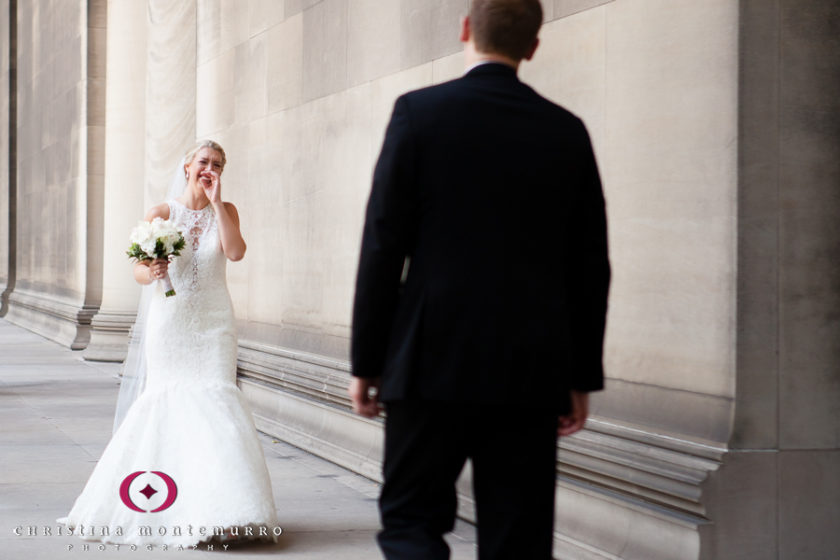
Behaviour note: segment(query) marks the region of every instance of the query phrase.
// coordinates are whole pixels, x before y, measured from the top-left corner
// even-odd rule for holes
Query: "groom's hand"
[[[558,436],[568,436],[582,429],[588,416],[588,408],[589,396],[587,392],[575,391],[571,391],[571,409],[570,413],[559,417]]]
[[[351,398],[354,412],[368,418],[373,418],[379,415],[382,408],[378,400],[378,391],[380,384],[380,378],[369,378],[353,377],[350,385],[348,391]]]

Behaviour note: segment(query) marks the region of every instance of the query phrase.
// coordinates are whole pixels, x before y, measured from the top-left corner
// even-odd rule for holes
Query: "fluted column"
[[[7,312],[8,296],[14,285],[15,269],[14,265],[15,259],[15,167],[16,90],[15,76],[16,42],[16,0],[1,0],[0,5],[0,13],[5,17],[0,17],[0,318]]]
[[[195,141],[196,117],[196,5],[193,0],[174,2],[163,0],[149,0],[147,7],[147,35],[145,161],[146,165],[145,182],[145,201],[147,207],[162,201],[169,187],[173,172],[184,151]]]
[[[129,331],[134,320],[140,287],[133,281],[131,265],[125,254],[129,234],[132,227],[145,211],[144,191],[145,183],[145,149],[146,39],[147,6],[143,3],[108,0],[108,13],[106,108],[106,122],[103,241],[102,300],[100,310],[92,320],[91,341],[84,354],[84,359],[99,361],[122,361],[125,357]]]
[[[15,2],[17,26],[15,69],[16,126],[14,132],[14,206],[9,214],[15,218],[14,271],[14,289],[8,295],[8,320],[74,349],[84,349],[89,342],[91,319],[101,304],[102,250],[102,205],[105,117],[104,93],[105,75],[106,0],[55,2],[44,0]]]

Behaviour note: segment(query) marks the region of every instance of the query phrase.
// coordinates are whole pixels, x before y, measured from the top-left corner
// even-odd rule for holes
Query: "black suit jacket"
[[[492,62],[475,68],[462,78],[405,94],[397,99],[374,175],[364,228],[353,313],[351,355],[353,376],[382,378],[380,400],[425,399],[469,403],[527,403],[567,411],[569,389],[591,391],[603,388],[602,350],[610,275],[604,199],[589,137],[581,120],[520,82],[513,68]]]

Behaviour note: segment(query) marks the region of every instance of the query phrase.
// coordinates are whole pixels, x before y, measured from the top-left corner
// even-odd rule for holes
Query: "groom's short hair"
[[[526,57],[535,43],[543,17],[543,11],[539,0],[473,0],[469,14],[471,34],[477,50],[481,52],[500,54],[518,61]]]

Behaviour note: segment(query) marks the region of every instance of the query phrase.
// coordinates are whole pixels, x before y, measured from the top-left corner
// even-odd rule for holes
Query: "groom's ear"
[[[460,42],[466,43],[470,41],[471,37],[471,30],[469,16],[464,16],[461,23]]]
[[[530,61],[533,57],[540,43],[539,38],[537,38],[529,51],[524,58],[526,60]]]

